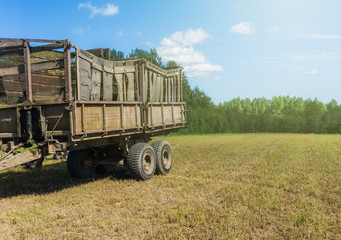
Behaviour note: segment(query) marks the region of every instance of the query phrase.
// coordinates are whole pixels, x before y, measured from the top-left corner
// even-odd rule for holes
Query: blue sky
[[[341,0],[212,0],[208,1],[194,0],[179,0],[165,1],[155,0],[69,1],[63,0],[7,1],[1,0],[0,37],[56,39],[69,39],[80,48],[87,49],[100,47],[117,49],[129,53],[131,49],[138,48],[145,49],[156,48],[165,61],[172,59],[183,65],[191,86],[197,86],[207,94],[216,103],[227,101],[236,97],[246,98],[263,97],[269,98],[280,95],[285,95],[307,98],[317,98],[325,103],[335,98],[341,104],[341,29],[339,25],[341,21]]]

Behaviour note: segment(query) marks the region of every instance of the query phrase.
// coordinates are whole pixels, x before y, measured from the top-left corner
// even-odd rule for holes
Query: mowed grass
[[[173,168],[170,174],[165,176],[154,176],[150,181],[136,181],[123,174],[115,176],[105,175],[98,175],[89,180],[75,180],[70,178],[66,170],[65,161],[48,161],[42,170],[32,171],[16,168],[0,174],[0,239],[341,239],[341,135],[251,134],[227,134],[225,135],[173,136],[164,138],[172,145],[174,156]]]

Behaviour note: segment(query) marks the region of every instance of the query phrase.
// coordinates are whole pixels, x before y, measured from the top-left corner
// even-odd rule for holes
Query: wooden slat
[[[10,91],[21,92],[25,91],[25,82],[11,81],[2,80],[1,82],[0,80],[0,91]]]
[[[97,49],[93,49],[85,50],[88,52],[98,57],[103,58],[104,54],[103,52],[103,48],[95,48]]]
[[[101,72],[95,69],[92,69],[91,87],[90,101],[91,100],[98,101],[100,100],[101,86]]]
[[[127,96],[127,101],[134,101],[134,78],[135,74],[130,72],[126,74],[128,79]]]
[[[23,54],[19,55],[21,54],[15,54],[17,55],[12,55],[4,56],[0,57],[1,60],[5,61],[8,60],[6,61],[11,61],[19,63],[24,63],[24,59]]]
[[[103,75],[103,100],[106,101],[112,101],[113,99],[113,74],[108,73],[104,72]]]
[[[54,62],[46,62],[34,64],[31,64],[31,71],[33,72],[42,71],[40,70],[57,69],[63,67],[64,67],[64,65],[63,61],[56,61]],[[25,70],[24,66],[15,66],[17,67],[0,68],[0,76],[13,75],[20,74],[25,72]]]
[[[0,104],[7,105],[13,105],[21,103],[25,102],[24,101],[24,96],[23,92],[4,92],[0,91]]]
[[[0,50],[13,47],[22,47],[23,45],[23,41],[3,41],[1,42],[0,43]]]
[[[80,84],[79,88],[80,94],[80,100],[84,100],[86,101],[90,99],[91,83],[91,63],[81,58],[78,58],[79,62],[79,80]]]
[[[123,97],[123,74],[115,74],[115,78],[117,83],[117,87],[118,91],[117,98],[116,100],[118,101],[122,101],[124,100]]]
[[[30,47],[30,49],[32,53],[35,52],[45,51],[57,49],[63,48],[63,43],[54,43],[52,44],[48,44],[34,47]]]
[[[34,57],[35,58],[37,58],[41,61],[45,61],[47,60],[51,61],[58,60],[62,60],[63,58],[64,57],[62,52],[52,51],[41,51],[39,52],[34,52],[31,54],[31,58],[33,58],[31,61],[32,62],[34,61]],[[38,61],[37,59],[36,61]]]
[[[33,153],[29,150],[28,150],[24,152],[13,156],[10,158],[6,160],[1,161],[0,164],[0,171],[16,166],[33,161],[34,160],[40,159],[42,156],[40,151],[39,150],[34,153]]]

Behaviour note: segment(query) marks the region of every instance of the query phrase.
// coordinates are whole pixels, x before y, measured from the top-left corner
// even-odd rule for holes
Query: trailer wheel
[[[167,141],[163,140],[158,140],[153,142],[152,142],[151,146],[152,146],[155,152],[156,164],[156,173],[164,175],[170,172],[172,165],[173,159],[172,150],[170,145]]]
[[[74,150],[69,152],[67,162],[67,167],[69,172],[72,177],[77,178],[86,178],[91,177],[94,175],[96,167],[92,165],[94,159],[92,150],[90,149],[83,149],[79,150]]]
[[[127,164],[129,169],[131,173],[136,179],[141,180],[145,180],[149,179],[154,175],[156,167],[155,158],[155,154],[153,149],[149,144],[145,143],[137,143],[132,146],[129,151],[127,159]]]

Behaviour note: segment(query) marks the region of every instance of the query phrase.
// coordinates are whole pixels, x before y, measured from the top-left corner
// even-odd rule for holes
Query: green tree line
[[[228,133],[270,132],[279,133],[341,133],[341,105],[332,99],[329,103],[324,103],[316,99],[304,99],[299,97],[281,96],[274,97],[271,99],[262,98],[246,99],[235,98],[229,101],[216,105],[212,101],[206,94],[197,87],[191,88],[187,77],[184,73],[182,77],[184,100],[188,109],[187,116],[187,127],[180,132],[184,134]],[[137,49],[133,50],[126,57],[122,51],[117,51],[113,49],[111,53],[111,58],[138,57],[144,58],[161,67],[170,68],[179,66],[174,61],[170,61],[163,65],[162,60],[155,49],[148,51]]]

